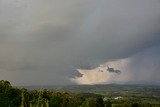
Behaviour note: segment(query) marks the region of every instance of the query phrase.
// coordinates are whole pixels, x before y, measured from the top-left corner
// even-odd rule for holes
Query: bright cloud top
[[[141,84],[146,83],[159,84],[160,82],[159,80],[160,76],[158,75],[159,71],[160,62],[160,58],[157,58],[157,55],[160,54],[160,50],[159,52],[160,47],[155,47],[136,54],[137,55],[135,55],[131,57],[108,62],[101,65],[100,66],[90,70],[80,69],[78,69],[78,73],[79,71],[82,75],[83,73],[82,77],[79,77],[71,78],[71,81],[80,84],[103,84],[120,83],[134,83],[138,84],[139,83]],[[122,72],[121,74],[117,74],[113,72],[108,72],[107,70],[107,66],[111,67],[112,68],[120,70]]]

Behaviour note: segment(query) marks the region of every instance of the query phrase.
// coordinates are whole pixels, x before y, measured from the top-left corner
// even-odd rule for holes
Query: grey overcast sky
[[[0,79],[10,80],[12,84],[17,85],[57,85],[76,84],[74,83],[83,84],[106,83],[122,82],[123,83],[156,83],[160,84],[160,16],[160,0],[0,0]],[[103,78],[109,78],[101,80],[101,75],[97,74],[95,68],[102,64],[108,64],[114,68],[122,70],[122,74],[115,79],[108,74],[103,75]],[[69,77],[75,73],[75,69],[82,69],[84,76],[73,79]],[[100,75],[96,80],[88,79],[97,77],[96,75]],[[90,71],[86,70],[90,69]]]

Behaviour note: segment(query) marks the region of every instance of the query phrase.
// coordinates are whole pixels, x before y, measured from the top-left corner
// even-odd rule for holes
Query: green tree
[[[112,107],[112,104],[110,100],[106,100],[108,101],[105,101],[105,107]]]
[[[100,97],[96,99],[96,107],[104,107],[104,103],[102,97]]]
[[[20,90],[12,87],[10,83],[10,82],[3,80],[1,80],[0,83],[0,107],[6,107],[10,106],[11,107],[15,107],[20,106],[21,99],[20,94]]]

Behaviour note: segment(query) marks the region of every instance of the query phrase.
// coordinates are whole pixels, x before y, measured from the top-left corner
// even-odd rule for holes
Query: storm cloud
[[[98,0],[100,1],[92,0],[43,0],[0,0],[0,79],[10,80],[14,85],[33,85],[38,84],[42,85],[45,84],[49,85],[58,84],[72,84],[76,82],[70,81],[70,75],[74,74],[75,69],[94,69],[101,64],[103,64],[115,60],[130,58],[136,55],[135,61],[132,61],[131,65],[127,65],[132,67],[132,75],[130,75],[130,71],[126,70],[127,77],[132,79],[130,80],[126,78],[124,82],[134,81],[136,78],[136,74],[140,73],[145,74],[144,72],[148,71],[147,75],[152,78],[152,82],[160,81],[160,79],[154,79],[153,77],[159,72],[159,68],[156,66],[155,70],[145,69],[149,60],[153,61],[159,59],[159,54],[154,53],[159,53],[160,49],[156,48],[157,51],[151,50],[160,45],[160,4],[159,0],[133,0],[135,1],[127,0]],[[140,68],[137,70],[135,66],[140,60],[150,58],[146,64],[139,63]],[[110,82],[104,81],[102,83],[110,83],[115,80],[111,78]],[[146,49],[150,51],[148,56],[145,55]],[[146,78],[146,81],[151,81],[151,79]],[[144,54],[137,54],[142,52]],[[156,64],[160,63],[155,61]],[[120,67],[115,69],[122,68]]]

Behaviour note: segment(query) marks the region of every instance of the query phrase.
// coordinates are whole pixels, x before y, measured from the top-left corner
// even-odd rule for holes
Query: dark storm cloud
[[[10,80],[17,84],[70,84],[68,77],[68,75],[73,73],[75,68],[91,68],[111,59],[123,58],[128,57],[138,52],[155,45],[160,42],[160,2],[157,0],[137,0],[133,1],[123,0],[119,1],[113,0],[102,0],[98,1],[90,0],[80,0],[82,1],[74,0],[51,0],[53,1],[45,0],[0,0],[0,68],[0,72],[2,72],[1,78]],[[45,79],[41,82],[41,78]]]

